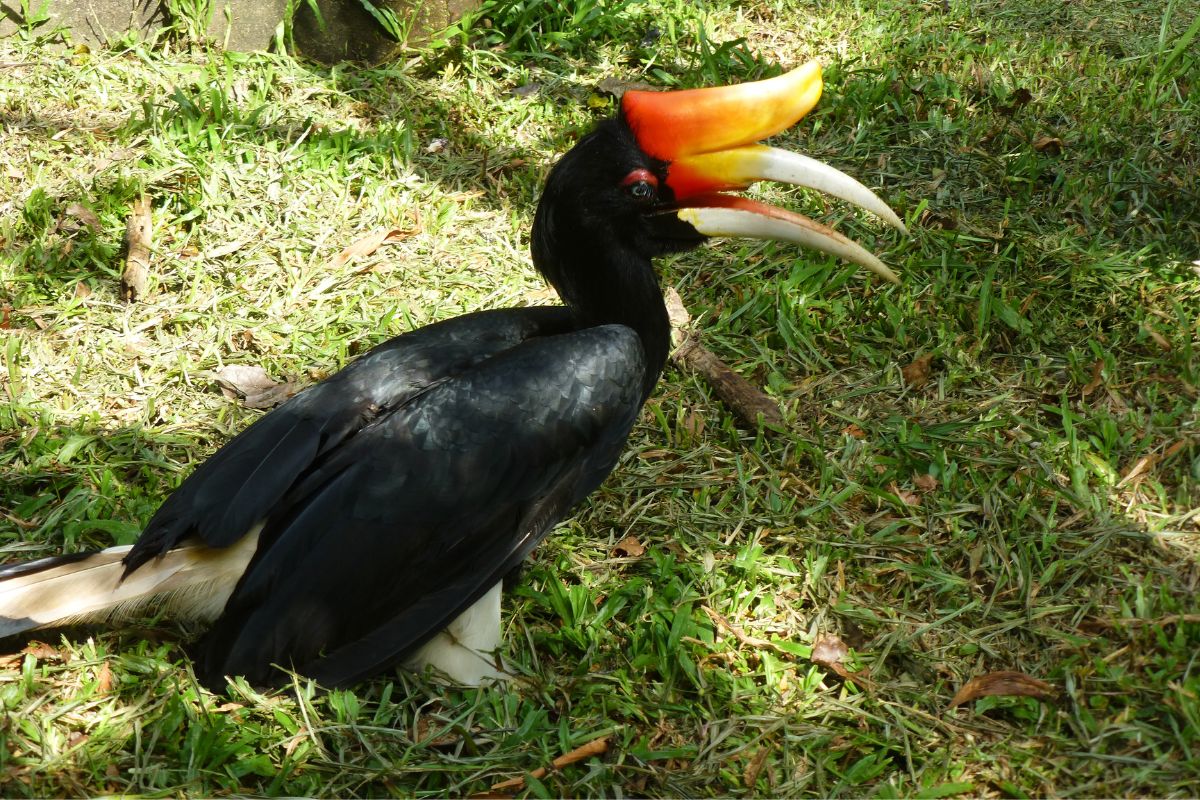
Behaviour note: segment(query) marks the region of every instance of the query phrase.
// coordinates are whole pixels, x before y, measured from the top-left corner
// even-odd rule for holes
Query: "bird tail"
[[[144,564],[126,576],[123,561],[131,546],[115,547],[87,553],[47,558],[0,568],[0,639],[33,629],[90,623],[115,623],[144,612],[166,612],[179,617],[209,622],[219,615],[253,555],[257,541],[257,529],[228,548],[211,548],[198,543],[184,544]]]

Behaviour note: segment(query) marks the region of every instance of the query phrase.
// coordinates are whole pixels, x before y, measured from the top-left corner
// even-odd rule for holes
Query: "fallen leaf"
[[[99,232],[101,229],[101,224],[96,214],[90,209],[76,202],[70,204],[66,207],[65,212],[68,216],[72,217],[88,227],[94,232]]]
[[[689,410],[682,423],[682,427],[692,438],[696,438],[702,435],[705,428],[705,421],[703,416],[694,410]]]
[[[218,382],[226,396],[232,399],[238,396],[244,397],[244,405],[251,408],[269,408],[279,404],[296,393],[299,387],[293,382],[280,383],[272,380],[261,366],[239,365],[227,365],[214,373]]]
[[[914,389],[918,389],[928,382],[931,370],[932,354],[927,353],[920,356],[900,370],[906,385]]]
[[[1045,152],[1049,155],[1057,155],[1061,153],[1063,149],[1063,141],[1059,138],[1055,137],[1041,136],[1033,142],[1034,149],[1039,152]]]
[[[851,672],[845,665],[845,659],[849,652],[848,646],[836,635],[820,636],[813,644],[809,660],[816,664],[832,671],[844,680],[851,681],[865,689],[872,689],[873,685],[865,669]]]
[[[819,637],[813,644],[810,659],[818,665],[833,669],[844,668],[843,662],[849,651],[848,646],[835,635]]]
[[[1104,364],[1103,360],[1098,359],[1093,363],[1091,380],[1081,389],[1081,397],[1086,398],[1100,386],[1103,380],[1102,375]]]
[[[410,229],[390,228],[383,228],[372,232],[352,243],[324,265],[323,270],[330,270],[339,269],[353,259],[367,256],[373,253],[381,246],[386,243],[400,241],[412,235],[415,231]]]
[[[31,655],[40,660],[62,660],[62,655],[57,649],[45,643],[38,641],[30,642],[22,652],[27,655]]]
[[[1170,342],[1161,334],[1146,325],[1142,325],[1141,330],[1148,336],[1163,350],[1168,352],[1172,350]]]
[[[111,691],[113,686],[113,675],[109,663],[105,660],[97,672],[96,679],[96,694],[105,694]]]
[[[765,764],[767,758],[770,754],[771,750],[768,746],[762,746],[750,760],[745,767],[743,775],[743,782],[745,787],[749,789],[754,788]]]
[[[148,286],[152,236],[152,226],[151,203],[149,196],[143,195],[134,202],[127,220],[125,236],[125,267],[120,280],[120,296],[127,302],[135,302],[145,297]]]
[[[919,507],[921,504],[921,498],[917,493],[901,489],[897,483],[893,482],[889,486],[889,491],[893,494],[905,505],[911,507]]]
[[[1025,88],[1019,88],[1014,91],[1010,97],[1011,103],[1006,106],[1002,106],[998,109],[1002,114],[1011,115],[1032,101],[1033,97],[1032,92]]]
[[[926,473],[922,474],[914,475],[913,480],[914,486],[920,491],[924,493],[932,492],[937,489],[939,482],[937,478]]]
[[[614,546],[613,550],[614,554],[632,557],[640,557],[645,553],[646,547],[639,542],[635,536],[629,535],[624,538]]]
[[[67,743],[68,748],[73,748],[87,742],[90,736],[79,731],[74,731],[68,736]]]
[[[947,708],[952,708],[982,697],[993,696],[1027,696],[1043,700],[1051,698],[1055,695],[1056,691],[1052,685],[1016,671],[997,671],[971,679],[958,690]]]
[[[87,284],[83,282],[78,282],[75,287],[74,296],[77,299],[85,299],[91,296],[93,292]]]
[[[866,433],[859,425],[852,423],[842,430],[842,433],[856,439],[862,440],[868,438]]]

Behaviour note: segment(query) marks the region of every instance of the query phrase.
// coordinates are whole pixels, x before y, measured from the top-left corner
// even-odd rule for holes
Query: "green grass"
[[[457,691],[399,672],[349,691],[322,695],[304,682],[267,696],[236,687],[228,699],[198,691],[182,649],[188,633],[165,623],[59,639],[4,659],[0,679],[0,795],[464,795],[532,770],[592,738],[611,736],[609,752],[529,783],[532,795],[1189,796],[1200,794],[1200,433],[1197,429],[1200,314],[1200,117],[1195,0],[1150,2],[714,3],[702,19],[690,3],[578,3],[573,14],[535,15],[535,3],[493,3],[468,32],[450,32],[437,48],[376,70],[309,67],[279,55],[226,55],[171,40],[62,51],[43,26],[0,42],[0,350],[0,553],[6,561],[131,541],[172,486],[257,414],[222,396],[211,373],[227,363],[261,364],[277,379],[316,380],[389,335],[473,309],[550,300],[526,259],[528,227],[544,171],[612,102],[599,86],[607,78],[686,86],[756,77],[815,56],[826,61],[826,95],[810,119],[778,139],[862,178],[911,221],[908,239],[818,197],[761,186],[758,194],[832,221],[880,253],[905,279],[899,288],[861,279],[843,264],[789,247],[729,242],[662,264],[664,282],[680,289],[710,348],[782,403],[787,432],[742,431],[697,376],[670,370],[648,406],[614,477],[542,546],[504,606],[509,658],[522,674],[508,691]],[[144,191],[154,199],[153,296],[134,307],[119,302],[120,242],[128,206]],[[1057,698],[989,697],[948,711],[951,696],[972,676],[1015,669],[1055,685]],[[837,633],[872,683],[860,689],[808,660],[813,642]],[[385,226],[414,233],[341,268],[328,262],[353,240]],[[933,357],[928,383],[906,387],[900,369],[925,353]],[[647,547],[638,557],[614,549],[629,534]],[[744,642],[713,621],[709,608],[745,632]],[[95,229],[71,205],[94,212]]]

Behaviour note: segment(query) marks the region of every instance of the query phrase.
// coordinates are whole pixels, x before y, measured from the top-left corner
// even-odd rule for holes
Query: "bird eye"
[[[640,201],[647,201],[652,199],[655,193],[653,188],[649,182],[643,181],[639,181],[629,186],[629,191],[632,197]]]
[[[626,188],[632,198],[640,202],[647,202],[653,200],[657,193],[658,179],[650,170],[639,168],[631,171],[622,181],[622,186]]]

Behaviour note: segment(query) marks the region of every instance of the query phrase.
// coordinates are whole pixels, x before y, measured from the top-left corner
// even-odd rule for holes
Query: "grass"
[[[421,324],[479,308],[550,301],[525,254],[540,179],[571,139],[612,107],[605,78],[684,86],[747,79],[817,56],[826,61],[827,93],[813,116],[778,142],[828,161],[872,185],[912,223],[907,240],[818,197],[760,186],[758,194],[836,222],[902,273],[900,288],[860,279],[843,264],[788,247],[727,242],[661,265],[665,283],[679,287],[710,348],[782,403],[787,432],[742,431],[698,377],[670,370],[646,409],[617,472],[538,552],[504,606],[510,659],[523,675],[508,692],[456,690],[401,672],[348,691],[323,694],[304,681],[267,696],[239,686],[221,698],[198,691],[180,646],[189,633],[153,619],[137,629],[56,637],[5,658],[0,680],[0,794],[34,796],[100,794],[463,795],[530,771],[583,743],[609,735],[609,752],[528,782],[533,796],[1194,796],[1200,793],[1200,434],[1197,430],[1200,210],[1195,1],[908,3],[715,2],[705,15],[676,0],[579,4],[558,17],[509,1],[410,59],[371,70],[307,66],[280,55],[229,55],[173,38],[62,50],[42,25],[0,42],[0,256],[4,367],[0,372],[0,551],[6,561],[130,541],[173,485],[257,414],[218,392],[211,372],[228,363],[261,364],[275,378],[308,381],[333,372],[366,347]],[[145,191],[154,200],[153,296],[138,306],[119,302],[120,240],[131,201]],[[986,697],[949,710],[949,699],[969,678],[1014,669],[1054,685],[1056,698]],[[869,670],[864,689],[809,660],[816,639],[835,633],[851,646],[850,668]],[[383,227],[407,230],[405,239],[341,266],[331,261],[348,243]],[[901,369],[930,355],[925,383],[908,384]],[[615,545],[629,535],[646,547],[638,556]]]

